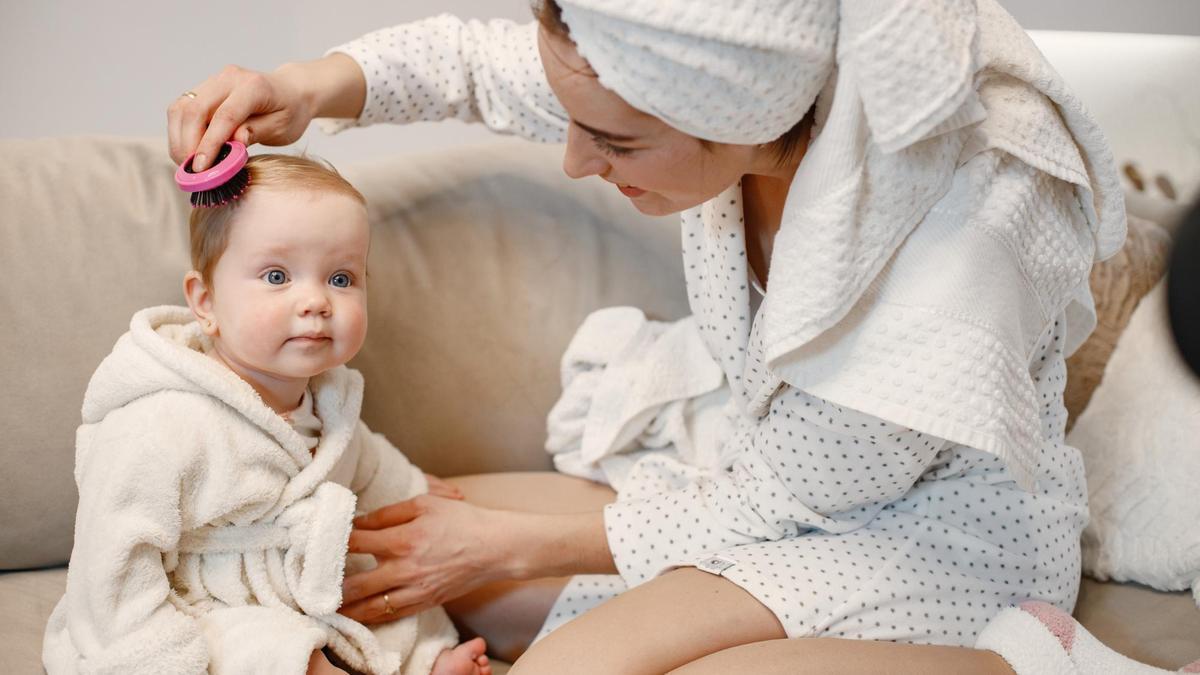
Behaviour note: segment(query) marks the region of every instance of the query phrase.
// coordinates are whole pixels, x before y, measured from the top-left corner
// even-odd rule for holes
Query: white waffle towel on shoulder
[[[1095,321],[1086,273],[1095,260],[1111,256],[1125,240],[1125,216],[1118,174],[1103,133],[1015,21],[993,0],[716,0],[702,4],[682,0],[561,0],[562,16],[579,51],[604,85],[635,107],[698,139],[751,145],[777,139],[816,104],[814,136],[792,182],[771,258],[769,293],[758,318],[763,357],[772,374],[762,391],[735,392],[752,412],[762,407],[780,380],[827,400],[999,455],[1008,461],[1018,482],[1029,489],[1043,440],[1024,359],[1045,325],[1034,325],[1066,311],[1068,354],[1088,335]],[[847,374],[833,348],[845,341],[823,335],[859,329],[857,363],[890,362],[896,340],[879,332],[887,325],[916,330],[916,311],[896,321],[873,321],[864,297],[912,233],[950,193],[961,168],[988,151],[1003,153],[1072,188],[1078,210],[1047,223],[1019,223],[1018,239],[1047,238],[1042,251],[1019,251],[1026,259],[992,263],[1021,278],[1037,265],[1049,270],[1027,288],[1013,287],[1008,297],[998,297],[985,273],[973,280],[987,301],[967,310],[931,299],[923,309],[962,327],[961,336],[980,326],[1012,326],[1014,310],[1039,317],[1015,332],[990,331],[991,371],[978,372],[977,336],[947,347],[943,372],[972,372],[973,391],[915,390],[905,373],[895,372],[896,390],[859,394],[869,383]],[[692,297],[745,297],[726,274],[710,270],[702,288],[689,288]],[[711,335],[748,335],[747,325],[692,307]],[[919,286],[930,273],[928,265],[891,268],[887,282],[893,288]],[[972,199],[997,186],[962,187],[943,208],[969,218]],[[1044,204],[1065,202],[1050,183],[1030,175],[1028,184],[1005,187],[1015,200],[1026,188],[1040,191]],[[989,251],[963,251],[957,264],[972,265]],[[719,358],[726,346],[709,344]],[[866,317],[850,317],[856,306]]]

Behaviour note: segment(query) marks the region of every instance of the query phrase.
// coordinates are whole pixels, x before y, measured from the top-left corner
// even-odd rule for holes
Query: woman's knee
[[[690,567],[667,573],[628,591],[565,624],[534,645],[517,663],[513,673],[663,673],[719,650],[745,643],[784,637],[783,629],[772,613],[747,592],[726,579]]]

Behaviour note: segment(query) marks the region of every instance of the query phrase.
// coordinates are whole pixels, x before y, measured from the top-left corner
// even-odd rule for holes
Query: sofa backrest
[[[613,189],[599,181],[570,181],[560,172],[561,147],[506,142],[372,164],[338,167],[368,198],[373,233],[370,266],[370,327],[365,347],[352,364],[366,375],[364,419],[426,470],[441,475],[549,468],[543,419],[560,392],[558,360],[584,315],[600,306],[635,305],[664,320],[687,314],[676,218],[651,219],[638,214]],[[59,564],[69,558],[77,496],[73,480],[74,435],[88,378],[140,307],[182,303],[181,279],[188,266],[186,219],[190,207],[171,179],[174,168],[161,141],[111,138],[66,138],[0,142],[0,264],[8,276],[0,291],[0,461],[0,570]],[[1083,409],[1136,302],[1160,275],[1168,239],[1155,225],[1135,220],[1129,247],[1092,273],[1101,327],[1070,361],[1067,402],[1073,414]]]
[[[363,371],[366,381],[364,419],[428,471],[444,475],[550,467],[544,449],[544,416],[559,394],[558,360],[585,314],[601,306],[631,303],[667,319],[687,313],[678,248],[678,220],[641,217],[616,191],[597,181],[570,181],[560,172],[561,149],[511,141],[428,156],[339,168],[367,196],[373,232],[369,282],[370,328],[364,349],[351,365]],[[0,428],[5,432],[0,444],[0,570],[58,564],[69,558],[77,496],[73,480],[74,436],[86,383],[138,308],[160,304],[182,304],[182,276],[188,268],[186,196],[172,182],[173,167],[161,140],[66,138],[0,142],[0,267],[8,276],[0,291]]]

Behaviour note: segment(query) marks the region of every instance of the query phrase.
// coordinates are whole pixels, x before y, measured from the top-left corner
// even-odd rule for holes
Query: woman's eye
[[[340,288],[346,288],[350,286],[352,282],[350,276],[346,273],[339,272],[332,275],[329,281],[332,286]]]
[[[286,282],[287,280],[286,274],[281,270],[271,270],[265,273],[262,278],[268,283],[274,285],[280,285]]]
[[[615,157],[623,157],[632,154],[634,149],[615,146],[597,136],[592,135],[592,141],[599,150],[607,155]]]

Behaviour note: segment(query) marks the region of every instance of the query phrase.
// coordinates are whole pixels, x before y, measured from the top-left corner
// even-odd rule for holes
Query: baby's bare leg
[[[970,673],[984,675],[1012,675],[1012,671],[1004,660],[993,652],[966,648],[827,638],[799,638],[758,642],[723,650],[671,671],[672,675],[720,675],[733,672],[751,672],[763,675],[801,675],[837,672],[848,675],[885,673],[899,675],[928,675],[932,673]]]
[[[509,581],[493,583],[444,605],[464,636],[478,635],[486,639],[489,653],[498,658],[511,662],[523,653],[537,633],[568,578],[547,578],[523,582]],[[611,489],[588,481],[552,472],[513,472],[458,477],[447,479],[462,491],[467,501],[486,507],[544,513],[578,513],[599,511],[616,497]]]

